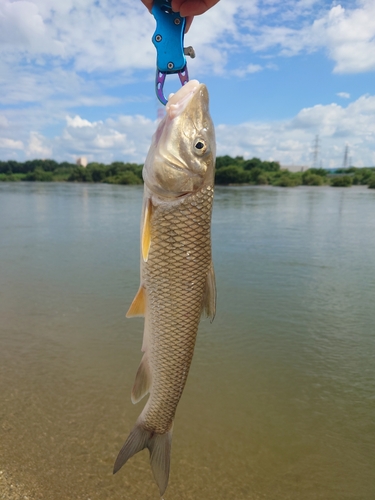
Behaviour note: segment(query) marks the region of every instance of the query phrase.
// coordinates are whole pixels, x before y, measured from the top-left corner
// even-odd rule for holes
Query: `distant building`
[[[85,168],[87,167],[88,161],[86,157],[81,157],[76,160],[76,164],[79,166],[81,166]]]
[[[308,166],[296,165],[289,165],[287,166],[281,166],[282,169],[286,169],[290,171],[291,172],[303,172],[309,169],[309,167]]]

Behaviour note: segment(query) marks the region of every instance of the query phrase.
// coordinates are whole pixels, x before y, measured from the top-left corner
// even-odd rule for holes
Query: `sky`
[[[343,166],[345,148],[348,147],[350,164],[360,167],[375,165],[375,0],[345,0],[332,2],[321,0],[222,0],[202,16],[197,16],[185,38],[185,45],[193,45],[196,59],[188,59],[189,76],[206,84],[210,95],[210,107],[216,130],[218,154],[278,161],[286,168],[313,167],[316,137],[320,136],[317,166],[332,168]],[[156,53],[151,38],[155,30],[155,20],[139,0],[0,0],[0,160],[24,160],[42,158],[73,162],[79,157],[108,164],[114,161],[143,163],[157,122],[159,105],[154,92]],[[180,84],[175,75],[167,78],[166,93],[177,90]]]

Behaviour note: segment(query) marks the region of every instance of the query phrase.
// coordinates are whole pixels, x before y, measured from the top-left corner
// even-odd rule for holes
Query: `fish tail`
[[[143,428],[141,423],[137,422],[128,437],[119,453],[115,462],[113,471],[114,475],[133,455],[148,447],[150,454],[150,462],[154,477],[160,491],[162,497],[168,485],[170,466],[170,457],[172,437],[172,429],[163,434],[159,434],[148,431]]]

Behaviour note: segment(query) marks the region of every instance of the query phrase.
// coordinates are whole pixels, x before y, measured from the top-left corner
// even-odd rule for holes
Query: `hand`
[[[151,12],[152,7],[153,3],[153,0],[141,0],[143,4],[147,7],[150,12]]]
[[[174,12],[179,12],[182,17],[186,17],[198,15],[202,14],[219,2],[219,0],[172,0],[172,8]]]
[[[194,16],[202,14],[219,2],[219,0],[172,0],[171,6],[174,12],[179,12],[182,17],[186,17],[186,26],[185,31],[186,33],[189,29],[193,20]],[[151,13],[153,0],[141,0]]]

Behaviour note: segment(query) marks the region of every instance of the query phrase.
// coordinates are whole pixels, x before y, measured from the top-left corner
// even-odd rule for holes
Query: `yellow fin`
[[[206,285],[203,298],[202,307],[202,315],[203,313],[208,317],[209,317],[212,323],[215,316],[216,310],[216,286],[215,275],[213,265],[211,261],[209,272],[207,273]]]
[[[145,290],[143,286],[141,285],[126,315],[127,318],[139,316],[143,316],[145,315],[146,305]]]
[[[144,354],[138,369],[135,380],[131,395],[131,399],[134,404],[138,403],[149,391],[151,384],[151,374],[148,361],[146,354]]]
[[[152,209],[152,204],[150,199],[148,199],[144,211],[144,218],[142,232],[142,239],[141,244],[143,261],[147,263],[149,251],[151,243],[151,226],[150,222]]]

